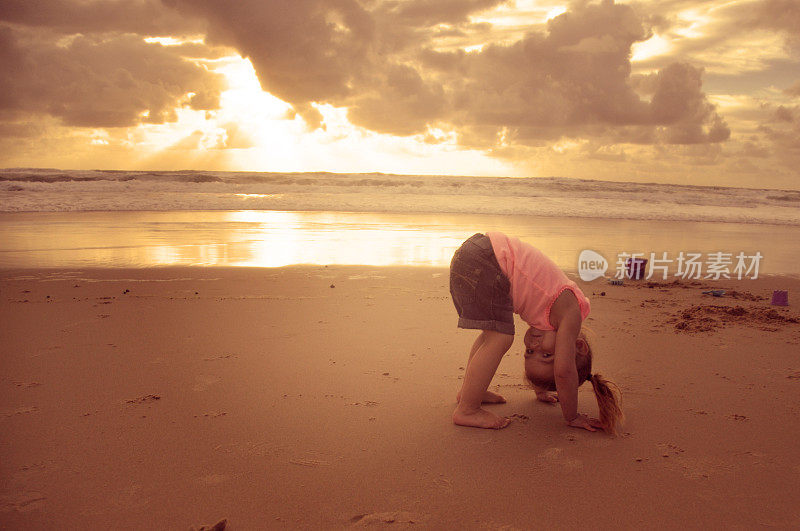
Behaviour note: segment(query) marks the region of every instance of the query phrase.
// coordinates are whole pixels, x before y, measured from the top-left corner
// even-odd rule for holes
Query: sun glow
[[[680,12],[677,17],[681,23],[671,31],[683,38],[692,39],[702,38],[706,33],[706,28],[714,19],[706,12],[701,12],[699,8],[692,8]]]
[[[566,152],[576,148],[587,142],[583,140],[563,139],[550,146],[552,150],[560,154],[562,154]]]
[[[176,109],[177,122],[161,124],[142,124],[115,139],[118,145],[143,153],[138,164],[140,168],[185,169],[203,169],[301,172],[306,171],[329,171],[347,173],[370,172],[429,174],[520,175],[521,170],[508,163],[491,158],[482,151],[459,148],[455,134],[432,127],[416,135],[401,137],[373,132],[353,125],[348,118],[347,109],[325,104],[313,104],[323,117],[324,128],[312,129],[293,110],[291,105],[263,90],[251,62],[239,56],[228,56],[220,59],[201,61],[205,67],[224,76],[227,86],[220,96],[220,108],[214,111],[196,111],[187,107]]]
[[[655,34],[649,39],[645,41],[633,43],[631,47],[631,62],[642,62],[654,58],[667,55],[673,49],[673,45],[663,36]]]
[[[186,39],[171,37],[149,37],[144,39],[145,42],[150,43],[156,43],[160,44],[164,46],[176,46],[184,44],[195,43],[202,43],[205,41],[201,38],[191,39]]]
[[[535,24],[541,24],[567,11],[567,7],[563,4],[563,0],[548,1],[536,0],[516,0],[516,2],[508,3],[501,3],[494,8],[470,17],[470,20],[474,23],[486,22],[502,28],[521,28]]]
[[[554,18],[566,12],[568,7],[564,6],[556,6],[549,10],[547,14],[547,20],[553,19]]]

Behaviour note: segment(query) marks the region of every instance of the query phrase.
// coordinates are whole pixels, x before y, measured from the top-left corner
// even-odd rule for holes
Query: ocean
[[[519,178],[362,174],[174,171],[170,172],[32,169],[0,169],[0,212],[247,210],[448,213],[675,221],[699,221],[794,225],[800,225],[800,191],[658,184],[645,184],[558,178]]]
[[[800,199],[799,191],[612,182],[557,178],[511,178],[359,174],[174,171],[170,172],[32,169],[0,169],[0,267],[140,267],[173,265],[274,267],[298,264],[329,264],[447,266],[455,248],[471,233],[498,229],[535,244],[565,269],[576,270],[579,253],[588,248],[604,255],[612,269],[627,252],[676,261],[681,253],[762,255],[761,273],[798,275]]]

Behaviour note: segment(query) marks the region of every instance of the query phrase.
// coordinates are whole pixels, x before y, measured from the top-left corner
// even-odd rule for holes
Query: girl
[[[518,314],[530,327],[525,336],[525,373],[539,400],[547,402],[560,402],[564,418],[568,425],[593,431],[598,427],[615,434],[622,418],[616,386],[598,374],[591,375],[591,349],[580,327],[590,310],[590,303],[581,291],[553,262],[537,249],[526,243],[498,232],[490,232],[485,235],[478,233],[467,239],[454,254],[450,268],[450,291],[459,316],[458,327],[482,330],[471,349],[461,390],[457,396],[458,405],[453,415],[453,422],[458,425],[496,429],[505,428],[511,421],[482,408],[481,403],[503,403],[505,399],[487,389],[502,358],[511,346],[514,338],[514,313]],[[590,418],[577,412],[578,386],[587,380],[591,382],[598,402],[601,419]],[[557,391],[557,397],[548,391]]]

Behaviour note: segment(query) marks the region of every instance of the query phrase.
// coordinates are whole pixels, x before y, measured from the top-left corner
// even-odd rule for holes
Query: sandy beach
[[[595,369],[620,384],[627,421],[619,438],[566,427],[559,409],[536,401],[522,379],[522,322],[517,322],[517,338],[491,385],[509,401],[489,408],[514,420],[506,430],[494,431],[457,427],[450,420],[473,332],[456,329],[445,268],[299,266],[273,269],[200,268],[3,270],[0,274],[0,455],[0,524],[7,529],[79,528],[190,529],[227,519],[228,529],[333,528],[368,525],[414,528],[513,529],[548,527],[794,527],[800,525],[796,496],[799,480],[800,313],[796,310],[800,281],[786,276],[739,281],[661,283],[628,280],[624,286],[579,282],[594,306],[587,324],[595,334]],[[772,289],[789,289],[791,307],[769,306]],[[580,410],[593,414],[597,411],[589,388],[580,389]],[[729,290],[720,298],[701,293],[711,288]]]
[[[435,530],[720,530],[800,527],[800,0],[748,2],[421,0],[276,1],[146,0],[0,1],[0,530],[333,530],[361,527]],[[560,332],[529,335],[528,370],[542,400],[524,378],[526,324],[518,315],[512,347],[507,336],[460,329],[449,289],[449,265],[466,293],[456,295],[465,322],[507,321],[508,298],[528,322]],[[574,280],[591,302],[561,294],[567,286],[556,268]],[[504,419],[474,408],[497,361],[485,407]],[[463,256],[457,250],[477,233],[493,235]],[[626,421],[617,427],[618,411],[608,389],[618,388]],[[563,401],[541,391],[552,374]],[[579,339],[577,301],[590,349]],[[504,427],[496,431],[454,425],[458,423]],[[582,361],[592,351],[591,375]]]

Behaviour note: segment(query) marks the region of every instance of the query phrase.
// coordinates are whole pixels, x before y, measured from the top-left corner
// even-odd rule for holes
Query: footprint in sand
[[[215,412],[208,412],[203,414],[202,416],[206,418],[216,418],[224,416],[228,415],[227,414],[227,412],[223,411],[217,411]],[[195,415],[194,418],[200,418],[200,415]]]
[[[192,390],[200,392],[207,390],[214,385],[220,382],[221,378],[217,376],[205,375],[199,375],[195,378],[196,382]]]
[[[391,526],[392,528],[413,526],[424,523],[425,519],[424,515],[417,514],[404,511],[391,511],[389,512],[383,512],[357,515],[350,519],[351,524],[356,527],[371,526]]]
[[[312,458],[300,457],[302,458],[293,458],[289,460],[289,463],[300,466],[310,467],[314,468],[324,466],[330,466],[329,462]]]
[[[558,447],[552,447],[546,449],[537,455],[535,459],[536,463],[540,466],[545,465],[555,465],[563,468],[567,470],[576,470],[582,468],[583,464],[581,460],[566,456],[563,449]]]
[[[351,406],[358,406],[371,407],[375,407],[379,405],[379,403],[374,401],[370,401],[368,399],[367,401],[359,402],[348,403],[344,405]]]
[[[41,493],[37,492],[19,492],[11,496],[0,498],[0,512],[14,511],[21,512],[27,512],[43,508],[44,502],[47,498]]]
[[[661,443],[657,445],[661,458],[661,463],[667,468],[678,472],[688,479],[697,480],[707,479],[714,474],[724,470],[730,470],[732,467],[728,464],[706,458],[687,455],[683,448],[671,443]]]
[[[131,404],[140,404],[153,402],[161,399],[162,398],[158,395],[153,394],[149,394],[144,396],[132,399],[126,400],[126,403]]]
[[[29,382],[13,381],[13,383],[16,387],[21,388],[28,389],[38,387],[42,385],[41,383],[37,382]]]
[[[0,417],[5,417],[5,418],[31,413],[38,412],[39,408],[35,406],[22,406],[13,411],[8,411],[0,413]]]

